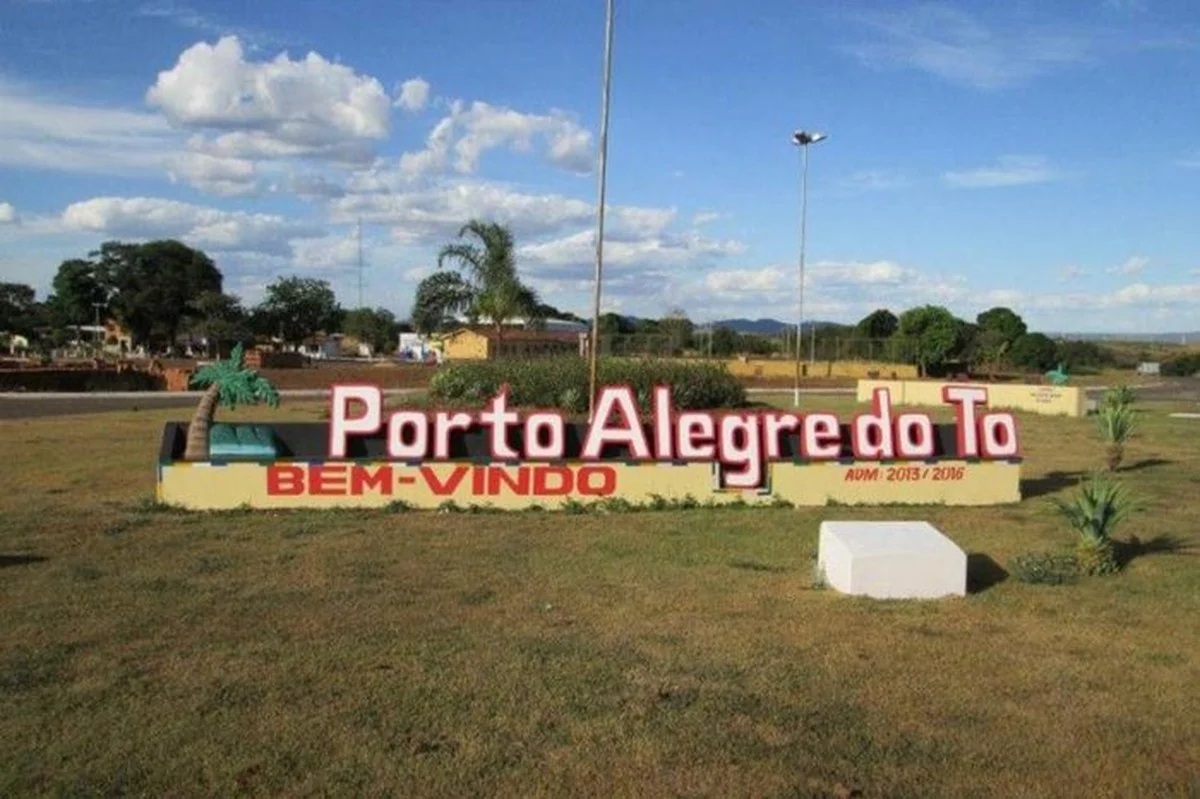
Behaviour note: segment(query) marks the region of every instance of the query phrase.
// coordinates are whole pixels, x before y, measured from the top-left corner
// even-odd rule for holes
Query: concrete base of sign
[[[818,568],[829,586],[843,593],[882,599],[923,599],[966,595],[967,559],[965,552],[934,527],[926,522],[889,522],[827,521],[820,524]]]

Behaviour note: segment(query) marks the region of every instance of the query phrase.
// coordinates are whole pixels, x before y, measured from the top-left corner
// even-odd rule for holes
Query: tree
[[[393,313],[383,308],[358,308],[347,312],[342,327],[343,332],[370,346],[373,353],[388,352],[397,346],[398,323]]]
[[[1027,326],[1021,317],[1007,307],[995,307],[979,314],[976,319],[976,323],[982,333],[993,332],[992,340],[1010,346],[1021,336],[1027,332]]]
[[[694,325],[687,316],[686,312],[682,308],[671,309],[668,315],[659,321],[659,332],[666,336],[669,348],[674,354],[691,347],[694,331]]]
[[[188,461],[203,461],[209,459],[209,432],[217,405],[232,410],[239,404],[255,404],[264,399],[270,407],[277,407],[280,397],[270,382],[258,375],[256,371],[246,368],[243,361],[244,346],[240,343],[234,347],[229,360],[215,362],[200,369],[190,380],[193,387],[207,387],[189,423],[184,459]]]
[[[38,309],[33,288],[25,284],[9,283],[0,283],[0,333],[11,333],[30,336],[35,326]]]
[[[96,303],[106,303],[109,289],[102,280],[96,263],[85,259],[71,259],[61,263],[52,282],[52,293],[47,302],[51,324],[56,329],[91,323],[94,319]]]
[[[204,252],[191,248],[176,240],[158,240],[139,244],[112,241],[103,243],[99,250],[88,254],[95,263],[95,274],[101,286],[111,292],[110,303],[113,314],[129,331],[135,343],[164,342],[168,348],[174,345],[180,332],[198,318],[192,303],[205,292],[222,292],[223,275]]]
[[[1010,351],[1011,362],[1016,366],[1029,369],[1044,370],[1052,368],[1055,364],[1058,350],[1053,340],[1041,333],[1033,333],[1020,336],[1013,344]]]
[[[411,315],[411,321],[417,332],[426,335],[443,330],[453,323],[452,317],[456,313],[464,311],[470,306],[472,299],[470,287],[456,271],[438,271],[422,280],[418,286]]]
[[[877,309],[857,323],[855,331],[860,337],[870,339],[887,339],[896,333],[899,328],[899,320],[893,313],[885,309]]]
[[[337,302],[335,294],[327,281],[311,278],[293,277],[283,277],[267,287],[264,300],[255,310],[259,318],[258,326],[281,338],[285,343],[295,346],[319,332],[333,333],[340,326],[344,312]]]
[[[739,345],[739,337],[736,331],[728,327],[720,326],[711,331],[712,338],[711,349],[712,354],[718,356],[729,356],[738,351]]]
[[[972,361],[978,364],[986,365],[990,376],[994,375],[995,371],[1002,367],[1005,362],[1009,360],[1009,352],[1011,344],[1005,337],[1003,331],[992,328],[982,330],[976,338]]]
[[[924,305],[904,312],[899,318],[899,334],[916,341],[916,354],[918,363],[925,375],[940,370],[947,363],[960,355],[965,340],[965,324],[942,306]]]
[[[220,342],[249,340],[250,336],[247,315],[238,297],[207,290],[188,304],[196,317],[190,328],[190,332],[205,339],[207,354],[220,356]]]
[[[511,232],[500,224],[473,219],[459,229],[458,238],[462,239],[470,233],[479,243],[458,242],[445,245],[440,251],[438,257],[439,270],[446,261],[455,262],[466,274],[466,283],[471,298],[466,313],[473,319],[486,316],[495,327],[498,337],[502,335],[504,322],[514,317],[525,317],[528,321],[539,318],[541,303],[535,291],[520,281],[516,271],[514,242]]]

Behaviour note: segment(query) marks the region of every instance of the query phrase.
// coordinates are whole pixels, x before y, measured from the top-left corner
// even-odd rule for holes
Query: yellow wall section
[[[854,379],[867,378],[873,374],[901,379],[916,378],[918,374],[916,366],[911,364],[865,361],[821,361],[814,363],[802,363],[803,375],[810,377],[830,377]],[[795,373],[795,362],[791,360],[750,359],[745,361],[734,359],[723,362],[732,374],[739,377],[752,378],[780,379],[793,377]],[[689,359],[695,361],[700,359]]]
[[[1020,463],[944,461],[932,465],[919,462],[897,464],[861,463],[777,463],[769,465],[772,494],[799,506],[820,506],[832,501],[844,504],[893,504],[991,505],[1020,502]],[[417,467],[382,462],[357,464],[330,462],[326,466],[364,466],[374,473],[380,466],[392,467],[392,493],[367,488],[360,496],[285,495],[273,497],[267,493],[268,466],[255,463],[233,463],[219,467],[201,463],[178,463],[162,466],[158,495],[162,502],[198,510],[230,509],[245,505],[257,508],[381,507],[400,499],[417,508],[434,509],[450,498],[460,505],[489,504],[500,509],[520,509],[536,504],[550,509],[564,502],[563,496],[540,497],[516,495],[505,487],[496,496],[476,495],[472,489],[472,475],[469,470],[453,494],[441,497],[433,492]],[[647,503],[657,495],[681,500],[689,495],[700,501],[729,502],[740,496],[747,502],[770,502],[773,497],[750,491],[716,491],[711,464],[662,465],[656,464],[630,465],[614,462],[590,465],[611,468],[616,473],[615,496],[633,503]],[[426,466],[443,484],[462,463],[433,463]],[[308,468],[308,463],[280,461],[278,465]],[[574,499],[586,502],[601,498],[575,494]],[[516,467],[499,467],[514,472]],[[582,464],[570,465],[576,471]]]
[[[989,408],[1022,410],[1044,415],[1059,415],[1077,417],[1086,416],[1086,394],[1082,388],[1063,386],[1024,384],[974,384],[933,381],[903,380],[899,381],[860,380],[857,385],[857,401],[866,403],[872,400],[874,390],[878,388],[888,388],[893,404],[925,406],[945,406],[942,394],[943,387],[951,385],[966,385],[986,389]]]
[[[489,354],[489,341],[487,337],[471,330],[461,330],[441,338],[441,344],[444,356],[450,360],[478,360],[487,359]]]

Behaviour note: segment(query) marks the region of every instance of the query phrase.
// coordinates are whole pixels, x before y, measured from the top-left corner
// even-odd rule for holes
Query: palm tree
[[[232,409],[239,404],[255,404],[264,399],[271,408],[279,405],[279,395],[275,388],[255,371],[244,366],[243,358],[244,348],[240,342],[234,348],[229,359],[225,361],[219,360],[200,369],[191,379],[191,384],[196,387],[207,386],[189,425],[184,461],[203,461],[209,459],[209,432],[218,402],[223,408]]]
[[[418,333],[427,335],[444,328],[449,318],[456,312],[469,310],[473,302],[473,295],[470,287],[457,272],[447,271],[438,271],[422,280],[417,288],[411,316],[412,322]]]
[[[448,259],[467,271],[469,298],[467,313],[472,319],[487,316],[495,327],[498,337],[502,334],[503,322],[520,315],[532,320],[538,316],[539,299],[535,291],[522,283],[517,274],[515,262],[515,248],[512,233],[505,227],[497,223],[474,219],[461,227],[457,235],[461,239],[470,234],[479,240],[479,244],[463,242],[447,244],[438,254],[439,269]]]

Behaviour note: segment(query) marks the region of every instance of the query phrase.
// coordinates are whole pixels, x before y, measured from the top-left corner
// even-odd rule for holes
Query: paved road
[[[0,419],[34,418],[49,416],[85,414],[116,411],[128,411],[194,407],[202,394],[198,392],[161,393],[157,392],[115,392],[111,393],[12,393],[0,394]],[[328,396],[328,392],[323,390],[285,390],[280,392],[282,399],[318,400]],[[383,393],[388,396],[415,393],[424,389],[386,389]]]
[[[0,419],[10,419],[105,412],[194,407],[201,394],[197,392],[163,393],[150,392],[104,393],[12,393],[0,394]],[[1159,401],[1200,402],[1200,378],[1172,378],[1155,385],[1138,389],[1139,395],[1146,400]],[[329,392],[322,390],[285,390],[280,392],[284,399],[318,400],[327,396]],[[837,395],[854,394],[854,389],[821,388],[801,390],[804,395]],[[747,389],[750,394],[790,395],[793,390],[788,388]],[[384,395],[395,396],[421,392],[425,389],[384,389]],[[1103,389],[1089,387],[1089,393],[1098,394]]]

